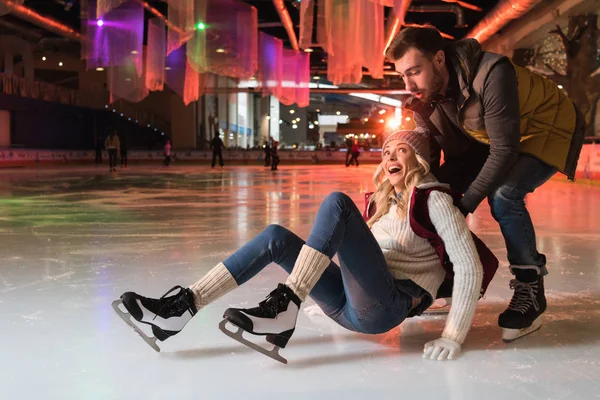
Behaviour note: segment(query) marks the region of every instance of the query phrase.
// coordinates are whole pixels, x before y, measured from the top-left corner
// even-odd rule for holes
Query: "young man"
[[[408,26],[395,37],[386,53],[402,77],[407,89],[414,95],[404,106],[413,111],[417,125],[428,127],[432,134],[432,171],[441,181],[464,193],[460,205],[464,215],[473,212],[487,196],[493,217],[499,224],[506,244],[511,273],[517,277],[509,283],[515,292],[509,306],[499,317],[498,323],[503,329],[503,340],[511,341],[537,330],[541,325],[541,316],[546,307],[543,278],[547,273],[545,256],[537,251],[534,228],[524,202],[525,197],[559,171],[573,179],[584,136],[583,118],[569,98],[551,81],[514,64],[504,56],[484,51],[474,38],[446,43],[435,28],[428,26]],[[440,166],[440,147],[444,154],[445,163]]]

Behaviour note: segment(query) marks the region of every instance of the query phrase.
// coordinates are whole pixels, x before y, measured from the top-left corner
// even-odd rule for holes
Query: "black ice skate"
[[[194,296],[190,289],[185,289],[180,286],[175,286],[159,299],[147,298],[132,292],[126,292],[117,300],[112,303],[113,308],[122,319],[141,336],[143,340],[159,353],[160,349],[156,343],[157,339],[163,341],[172,336],[180,332],[187,323],[198,312],[194,303]],[[137,321],[151,326],[154,337],[149,337],[134,323],[130,317],[132,317]],[[179,288],[179,292],[171,296],[167,297],[170,293]],[[119,307],[122,303],[127,312],[122,311]]]
[[[224,320],[218,325],[222,332],[243,344],[281,363],[287,364],[287,360],[279,355],[279,348],[285,348],[294,331],[301,301],[298,297],[290,288],[283,284],[279,284],[277,288],[269,294],[265,300],[259,303],[258,307],[247,309],[239,309],[231,308],[226,310],[224,314]],[[248,340],[243,337],[242,331],[257,335],[266,335],[266,341],[275,345],[273,349],[269,350]],[[237,332],[232,332],[226,328],[227,321],[239,328]]]
[[[545,267],[526,266],[528,267],[511,267],[511,271],[517,278],[510,281],[510,288],[515,290],[508,308],[499,316],[498,323],[503,330],[502,337],[504,342],[510,342],[539,330],[542,323],[542,315],[546,308],[546,299],[544,293],[544,286],[542,272],[545,272]]]

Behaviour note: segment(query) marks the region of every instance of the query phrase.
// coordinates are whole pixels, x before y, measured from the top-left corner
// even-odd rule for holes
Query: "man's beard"
[[[413,92],[420,92],[425,95],[419,101],[425,102],[429,102],[437,97],[440,93],[442,89],[443,85],[443,79],[441,74],[438,70],[434,69],[432,78],[428,90],[422,90],[418,89]]]

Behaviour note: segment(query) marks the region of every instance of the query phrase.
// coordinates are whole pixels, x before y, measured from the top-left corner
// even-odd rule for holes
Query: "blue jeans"
[[[309,294],[326,314],[342,326],[353,331],[373,334],[386,332],[398,325],[408,316],[412,306],[413,297],[420,297],[426,292],[411,281],[395,280],[388,269],[387,263],[379,246],[355,204],[346,194],[335,192],[326,197],[320,207],[313,228],[306,242],[307,245],[331,258],[337,253],[340,261],[340,266],[331,262]],[[223,262],[239,285],[249,280],[270,263],[276,263],[291,274],[300,250],[305,243],[302,239],[282,226],[270,225],[258,235]]]
[[[491,192],[488,199],[492,215],[499,224],[506,244],[508,259],[511,265],[526,265],[545,266],[545,256],[537,251],[535,232],[532,222],[524,201],[526,195],[532,192],[548,180],[556,173],[557,169],[532,156],[525,154],[520,154],[517,161],[502,180],[496,189]],[[476,151],[481,154],[459,160],[451,160],[441,166],[438,178],[443,182],[449,183],[453,189],[465,192],[470,184],[475,179],[487,157],[487,148],[482,147]]]
[[[535,230],[524,200],[526,195],[530,193],[547,181],[556,173],[557,169],[532,156],[521,154],[515,164],[504,178],[500,184],[488,197],[488,201],[492,215],[499,224],[506,244],[508,261],[512,265],[532,265],[544,267],[546,262],[545,256],[537,251]]]

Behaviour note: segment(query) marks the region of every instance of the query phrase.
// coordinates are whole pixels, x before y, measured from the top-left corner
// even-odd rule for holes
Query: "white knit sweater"
[[[438,234],[443,241],[455,272],[451,308],[442,337],[450,339],[460,344],[464,342],[473,318],[482,283],[483,269],[473,240],[464,217],[454,205],[451,196],[439,191],[432,191],[427,202],[430,218]],[[388,267],[395,279],[410,279],[427,291],[434,299],[446,273],[434,249],[427,240],[416,235],[410,227],[409,218],[400,219],[397,215],[397,208],[394,204],[387,214],[381,217],[372,227],[372,231],[384,254]]]

